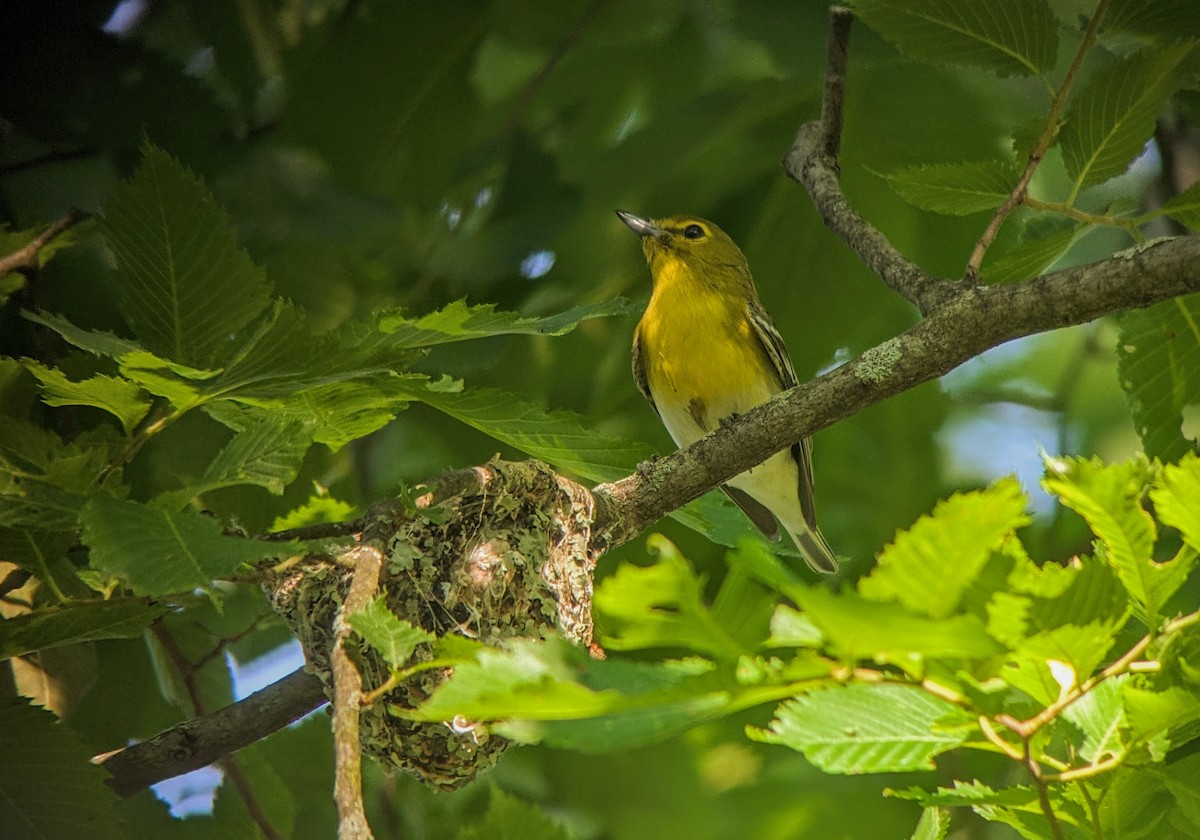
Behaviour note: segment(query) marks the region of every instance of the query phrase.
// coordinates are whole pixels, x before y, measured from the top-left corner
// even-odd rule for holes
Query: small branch
[[[362,518],[345,522],[317,523],[260,535],[257,539],[265,541],[287,541],[298,540],[302,541],[353,536],[362,530]]]
[[[238,702],[209,714],[191,719],[147,740],[93,759],[110,773],[109,786],[120,796],[127,797],[157,782],[201,768],[278,730],[323,704],[326,700],[319,679],[298,669],[281,680]]]
[[[38,258],[40,251],[61,234],[83,221],[90,218],[90,214],[73,207],[62,217],[54,222],[29,243],[0,259],[0,278],[15,271],[32,271],[38,267]]]
[[[1041,771],[1041,767],[1033,756],[1030,738],[1024,738],[1024,750],[1022,758],[1022,762],[1032,777],[1038,796],[1040,806],[1049,824],[1054,840],[1065,840],[1061,825],[1055,812],[1049,794],[1049,786]]]
[[[1136,242],[1142,242],[1144,238],[1138,228],[1137,221],[1129,218],[1121,218],[1103,214],[1091,213],[1077,208],[1065,203],[1041,201],[1026,195],[1022,200],[1021,204],[1029,209],[1041,212],[1053,212],[1080,221],[1095,225],[1101,225],[1119,228],[1127,232]]]
[[[891,288],[926,314],[958,292],[957,285],[932,277],[906,258],[876,229],[851,207],[840,187],[838,152],[840,147],[848,41],[852,15],[844,7],[831,7],[827,51],[827,62],[821,122],[803,124],[782,162],[786,173],[806,188],[827,226],[847,243],[865,264]]]
[[[967,263],[964,280],[975,282],[985,255],[998,234],[1003,223],[1013,210],[1026,200],[1028,187],[1043,157],[1057,137],[1060,126],[1060,117],[1086,56],[1090,51],[1096,39],[1110,0],[1100,0],[1093,14],[1091,21],[1048,111],[1044,125],[1029,154],[1026,166],[1009,196],[997,210],[972,250]],[[1074,191],[1068,204],[1073,203]]]
[[[0,176],[8,176],[47,165],[84,159],[97,156],[100,150],[96,147],[86,147],[82,148],[51,152],[29,159],[13,163],[0,168]]]
[[[355,565],[351,585],[335,622],[335,637],[331,655],[334,690],[333,707],[333,729],[335,741],[335,785],[334,794],[339,816],[338,840],[372,840],[373,836],[365,815],[361,782],[361,748],[359,738],[359,717],[363,694],[361,674],[345,646],[352,631],[347,618],[366,606],[377,590],[383,565],[383,551],[372,545],[360,545],[348,553]]]

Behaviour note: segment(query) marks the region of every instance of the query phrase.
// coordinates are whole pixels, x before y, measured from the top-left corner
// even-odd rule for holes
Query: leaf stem
[[[1014,209],[1025,201],[1029,185],[1046,152],[1057,138],[1060,127],[1060,118],[1086,56],[1090,51],[1098,35],[1100,25],[1106,13],[1110,0],[1099,0],[1088,27],[1071,63],[1052,101],[1041,132],[1030,150],[1026,166],[1007,199],[996,212],[973,248],[965,270],[965,279],[973,283],[977,278],[984,256],[998,234],[1001,226]],[[1073,202],[1077,190],[1073,190],[1068,204]]]
[[[1097,214],[1082,210],[1067,203],[1042,201],[1026,195],[1022,200],[1022,205],[1035,211],[1058,213],[1073,219],[1092,224],[1116,227],[1126,231],[1136,242],[1143,242],[1145,238],[1139,229],[1136,220],[1129,218],[1122,218],[1104,214]]]

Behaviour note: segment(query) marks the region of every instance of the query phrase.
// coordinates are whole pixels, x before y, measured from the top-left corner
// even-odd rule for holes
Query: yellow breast
[[[694,281],[686,265],[678,262],[656,267],[654,292],[638,328],[648,386],[668,430],[679,445],[687,444],[714,428],[724,416],[743,412],[769,398],[780,389],[745,314],[745,304],[738,296],[723,294],[710,285]]]

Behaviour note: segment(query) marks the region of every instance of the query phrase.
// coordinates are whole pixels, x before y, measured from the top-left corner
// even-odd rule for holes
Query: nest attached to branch
[[[588,489],[561,477],[541,462],[496,462],[448,474],[431,483],[432,490],[407,507],[399,501],[382,502],[367,513],[361,539],[383,550],[385,563],[377,594],[385,594],[389,608],[399,617],[440,637],[453,632],[493,646],[509,638],[542,638],[553,629],[598,654],[592,640],[592,575],[595,557],[588,551],[593,501]],[[360,713],[360,735],[363,749],[387,767],[403,770],[438,788],[450,791],[475,778],[479,771],[494,764],[512,742],[462,718],[440,723],[411,721],[388,713],[388,707],[415,708],[449,677],[452,669],[436,669],[417,673]],[[274,606],[301,640],[310,670],[320,678],[328,697],[334,697],[330,661],[335,623],[354,574],[338,553],[307,556],[265,586]],[[377,653],[363,643],[353,652],[361,674],[364,694],[385,683],[391,672]],[[420,645],[412,658],[414,663],[433,659],[429,645]]]

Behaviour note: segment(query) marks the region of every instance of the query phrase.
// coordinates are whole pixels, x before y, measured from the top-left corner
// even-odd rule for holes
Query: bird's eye
[[[697,240],[703,238],[705,234],[704,230],[699,224],[691,224],[684,228],[683,234],[686,239]]]

